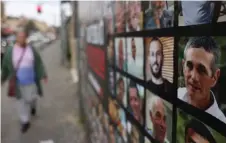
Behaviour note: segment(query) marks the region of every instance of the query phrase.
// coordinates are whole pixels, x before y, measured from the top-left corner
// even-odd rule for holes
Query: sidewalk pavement
[[[1,139],[2,143],[41,143],[42,140],[45,143],[86,143],[86,138],[84,128],[80,121],[79,114],[79,96],[80,95],[76,94],[77,90],[77,86],[71,79],[71,75],[69,70],[60,66],[61,53],[60,44],[59,40],[53,43],[40,52],[46,67],[49,76],[48,83],[43,85],[44,87],[44,97],[39,99],[38,104],[37,112],[37,116],[32,118],[31,127],[26,134],[21,134],[20,129],[20,124],[17,112],[15,99],[11,99],[6,96],[6,88],[7,83],[2,87],[1,98]]]

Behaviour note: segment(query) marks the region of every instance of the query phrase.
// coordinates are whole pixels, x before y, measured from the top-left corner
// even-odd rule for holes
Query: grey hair
[[[155,105],[156,105],[158,101],[162,102],[162,99],[160,97],[153,95],[151,95],[151,97],[147,99],[148,109],[149,110],[150,110],[153,115],[155,111]],[[165,106],[162,107],[165,109]]]
[[[216,42],[212,37],[208,36],[203,36],[201,37],[193,37],[189,38],[189,40],[186,45],[184,51],[184,57],[186,60],[186,55],[187,49],[192,47],[193,48],[203,48],[205,51],[210,53],[213,54],[213,58],[210,67],[211,65],[212,76],[215,73],[218,67],[218,61],[220,57],[220,51],[218,46]]]

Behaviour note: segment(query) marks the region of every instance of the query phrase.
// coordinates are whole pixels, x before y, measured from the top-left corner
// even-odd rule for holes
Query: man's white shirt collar
[[[206,112],[217,118],[226,124],[226,118],[222,111],[220,110],[216,100],[213,92],[211,91],[212,94],[214,99],[214,103],[206,110],[204,111]],[[188,97],[186,96],[187,90],[186,88],[178,88],[178,98],[183,101],[188,103]]]

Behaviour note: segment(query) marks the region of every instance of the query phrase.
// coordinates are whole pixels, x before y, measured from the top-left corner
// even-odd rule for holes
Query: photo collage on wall
[[[87,46],[87,56],[89,67],[91,67],[88,78],[100,98],[99,104],[103,104],[103,106],[98,105],[98,114],[101,118],[106,116],[106,119],[100,119],[106,128],[109,142],[142,143],[218,143],[226,142],[226,97],[224,96],[226,80],[226,35],[219,29],[226,26],[226,14],[221,10],[226,4],[222,3],[206,1],[116,1],[109,1],[104,3],[105,10],[102,22],[104,26],[99,26],[99,32],[104,31],[102,36],[103,40],[95,39],[95,35],[91,36],[95,42]],[[101,44],[101,41],[104,41],[99,48],[95,47]],[[95,31],[92,25],[91,32]],[[199,14],[200,9],[204,14]]]

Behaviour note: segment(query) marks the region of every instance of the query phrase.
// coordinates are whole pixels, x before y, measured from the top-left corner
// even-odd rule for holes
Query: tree
[[[26,25],[27,26],[25,26],[28,34],[32,32],[33,31],[38,31],[38,29],[35,24],[33,20],[29,20]]]

